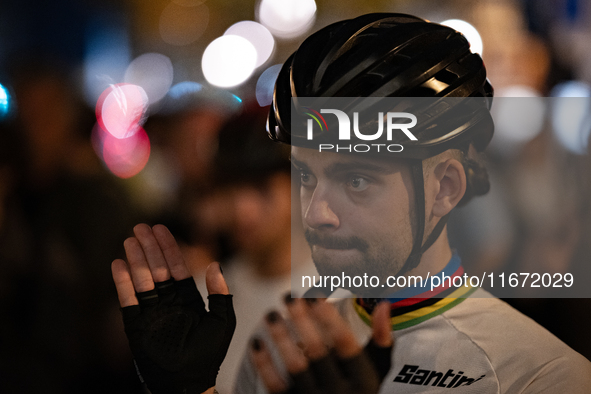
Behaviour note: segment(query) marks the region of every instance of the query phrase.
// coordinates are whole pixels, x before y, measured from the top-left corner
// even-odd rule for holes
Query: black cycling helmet
[[[451,28],[408,15],[401,14],[375,13],[333,24],[311,35],[284,64],[277,78],[272,105],[268,120],[268,131],[271,139],[297,146],[306,146],[305,136],[291,134],[291,120],[292,100],[301,97],[482,97],[481,106],[466,114],[465,106],[455,109],[458,117],[455,127],[434,128],[431,123],[419,124],[419,128],[413,128],[413,133],[418,139],[417,143],[405,144],[404,157],[424,159],[471,142],[479,152],[485,149],[493,135],[493,125],[489,110],[493,94],[492,86],[487,82],[485,67],[479,55],[470,52],[470,45],[464,36]],[[435,122],[438,114],[451,112],[455,108],[440,108],[432,118]],[[478,106],[478,100],[470,99],[470,106]]]
[[[268,120],[267,130],[271,140],[307,147],[306,137],[291,132],[292,99],[297,110],[299,97],[423,97],[442,98],[441,103],[433,99],[431,107],[422,110],[430,113],[429,121],[412,130],[418,140],[405,143],[403,157],[410,159],[416,198],[417,227],[413,249],[401,273],[417,266],[422,255],[440,235],[447,218],[442,218],[423,244],[425,214],[422,160],[453,148],[467,152],[470,144],[478,151],[483,151],[492,138],[494,127],[489,111],[494,90],[487,80],[485,67],[480,55],[471,53],[469,42],[462,34],[449,27],[427,21],[411,15],[387,13],[374,13],[332,24],[311,35],[285,62],[278,76]],[[453,119],[455,124],[435,127],[442,114],[447,114],[446,119]],[[450,97],[470,98],[468,106],[452,105],[464,100],[443,100]]]

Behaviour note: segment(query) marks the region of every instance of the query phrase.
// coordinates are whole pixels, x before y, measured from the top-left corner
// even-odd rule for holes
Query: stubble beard
[[[345,238],[332,236],[328,237],[319,235],[314,230],[306,229],[305,236],[312,251],[312,258],[318,272],[322,277],[329,276],[346,276],[351,277],[351,282],[355,276],[364,277],[377,276],[380,281],[378,287],[361,287],[344,285],[340,287],[363,297],[375,297],[392,292],[395,289],[389,289],[386,284],[387,277],[396,275],[404,265],[406,258],[405,250],[411,251],[406,242],[399,246],[400,250],[396,250],[393,244],[370,245],[367,241],[355,236]],[[353,250],[352,256],[339,259],[335,256],[330,256],[331,253],[319,252],[314,246],[345,249],[349,248]]]

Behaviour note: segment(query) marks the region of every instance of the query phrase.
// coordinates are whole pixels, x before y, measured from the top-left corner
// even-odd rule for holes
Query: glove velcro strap
[[[157,291],[159,295],[165,295],[173,293],[175,290],[174,286],[175,280],[172,278],[165,281],[155,283],[155,286]]]
[[[149,306],[154,305],[158,303],[158,294],[157,287],[153,289],[148,291],[136,293],[136,296],[140,305],[143,307],[144,306]]]

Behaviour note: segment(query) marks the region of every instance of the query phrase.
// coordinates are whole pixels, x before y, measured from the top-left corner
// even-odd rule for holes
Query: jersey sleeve
[[[591,363],[582,356],[575,354],[568,357],[560,357],[542,366],[537,374],[523,391],[523,394],[549,394],[553,393],[586,394],[591,393]]]

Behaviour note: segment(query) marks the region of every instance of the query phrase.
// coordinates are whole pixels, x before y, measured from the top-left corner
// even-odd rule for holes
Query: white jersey
[[[446,311],[411,327],[397,330],[392,334],[395,338],[392,367],[382,386],[380,393],[439,393],[443,392],[460,393],[501,393],[505,394],[564,393],[574,394],[591,393],[591,363],[532,320],[500,300],[492,297],[484,298],[489,294],[482,290],[478,290],[468,298]],[[367,341],[371,333],[370,327],[361,320],[351,300],[341,300],[338,305],[360,341]]]
[[[541,393],[574,394],[591,393],[591,363],[535,322],[510,306],[481,289],[475,289],[468,298],[454,300],[450,298],[438,300],[418,309],[407,308],[407,312],[392,318],[394,345],[392,368],[382,384],[380,394],[441,393],[484,393],[525,394]],[[361,343],[366,343],[371,335],[367,314],[355,299],[343,299],[336,302],[337,307],[348,322]],[[249,359],[244,358],[234,393],[241,394],[266,393]],[[271,348],[271,342],[263,329],[259,333]],[[279,363],[276,353],[273,358]]]

